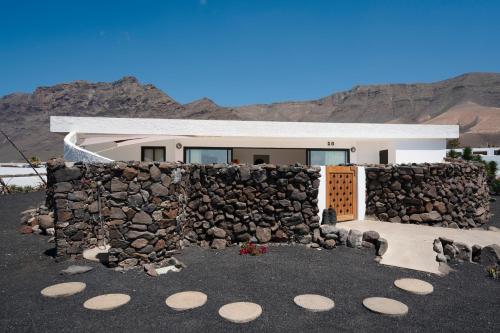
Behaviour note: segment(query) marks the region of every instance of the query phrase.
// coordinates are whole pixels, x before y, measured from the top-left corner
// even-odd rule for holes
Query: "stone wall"
[[[480,163],[453,160],[448,163],[401,165],[379,165],[366,167],[367,187],[366,214],[376,216],[379,220],[400,223],[411,223],[458,228],[468,228],[481,226],[489,220],[489,196],[484,166]]]
[[[109,266],[143,264],[149,262],[158,262],[169,257],[172,252],[194,242],[204,247],[223,248],[233,243],[251,240],[261,243],[295,241],[306,244],[311,242],[315,234],[319,236],[319,221],[317,201],[320,174],[319,169],[302,166],[279,166],[269,165],[255,166],[233,165],[191,165],[168,163],[115,162],[110,164],[76,164],[68,168],[62,160],[55,159],[48,162],[48,178],[47,205],[54,209],[57,257],[80,256],[84,249],[100,244],[104,241],[111,246],[109,260]]]

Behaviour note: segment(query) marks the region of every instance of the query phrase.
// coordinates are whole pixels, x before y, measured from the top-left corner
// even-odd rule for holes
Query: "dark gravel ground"
[[[423,273],[380,265],[374,262],[372,251],[341,248],[330,251],[309,250],[299,246],[271,247],[269,253],[260,257],[238,256],[236,247],[220,251],[208,251],[195,248],[186,249],[179,258],[189,266],[180,273],[169,273],[158,278],[149,277],[139,270],[118,273],[96,264],[94,271],[71,277],[63,277],[57,273],[72,262],[57,263],[44,253],[52,247],[45,236],[22,235],[17,232],[19,212],[43,200],[43,192],[0,197],[0,222],[2,226],[0,237],[1,269],[0,280],[0,332],[160,332],[331,332],[336,331],[459,332],[500,332],[500,282],[489,279],[482,267],[474,264],[461,264],[454,267],[458,270],[443,278]],[[218,308],[226,303],[243,300],[255,302],[263,306],[263,315],[253,322],[239,325],[226,322],[217,315]],[[409,305],[409,313],[403,317],[387,317],[371,313],[362,306],[362,299],[370,296],[383,296],[397,299]],[[195,310],[178,313],[167,308],[164,301],[169,294],[185,290],[200,290],[208,295],[208,304]],[[129,294],[133,299],[126,305],[110,312],[97,312],[84,309],[82,303],[90,297],[109,292],[121,292]],[[293,297],[302,293],[317,293],[333,298],[336,304],[334,310],[324,313],[312,313],[304,311],[293,303]],[[83,293],[60,299],[48,299],[40,296],[40,290],[49,285],[68,281],[84,281],[88,286]],[[435,286],[435,292],[426,296],[410,295],[393,287],[394,279],[402,277],[422,278]]]

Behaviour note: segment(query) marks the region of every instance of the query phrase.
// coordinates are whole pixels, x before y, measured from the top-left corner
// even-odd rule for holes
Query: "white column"
[[[366,177],[365,168],[362,166],[357,166],[357,219],[360,220],[364,220],[366,211]]]
[[[318,190],[319,190],[318,195],[318,207],[319,211],[318,214],[320,218],[320,223],[322,223],[322,215],[323,211],[326,207],[326,180],[327,182],[326,175],[326,166],[321,166],[320,174],[321,174],[320,180],[320,184]]]

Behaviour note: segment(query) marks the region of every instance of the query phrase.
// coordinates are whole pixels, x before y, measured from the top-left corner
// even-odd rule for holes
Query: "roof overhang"
[[[50,132],[68,132],[102,134],[129,135],[158,135],[208,137],[257,137],[280,138],[342,138],[375,139],[448,139],[459,138],[459,125],[453,125],[386,124],[364,123],[340,123],[306,122],[247,121],[219,120],[166,119],[146,118],[80,117],[50,116]]]

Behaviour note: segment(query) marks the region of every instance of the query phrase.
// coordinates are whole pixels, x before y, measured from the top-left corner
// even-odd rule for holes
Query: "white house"
[[[178,161],[189,163],[255,163],[329,165],[342,164],[434,162],[442,161],[446,154],[446,140],[459,137],[459,125],[372,124],[364,123],[331,123],[207,120],[126,118],[52,116],[50,120],[50,131],[55,132],[68,133],[65,138],[64,158],[70,161],[95,161],[108,162],[113,160]]]

